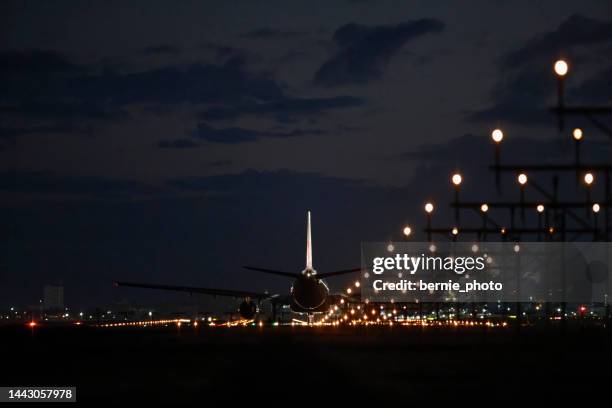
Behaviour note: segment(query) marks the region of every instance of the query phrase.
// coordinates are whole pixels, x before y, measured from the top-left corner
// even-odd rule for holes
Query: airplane
[[[178,286],[118,281],[114,282],[114,287],[131,287],[166,290],[220,296],[224,296],[243,299],[238,308],[239,315],[244,319],[254,319],[260,311],[258,305],[263,301],[270,301],[272,305],[272,319],[276,321],[276,310],[278,305],[289,305],[292,312],[302,314],[306,314],[311,322],[316,313],[325,313],[343,297],[353,301],[359,301],[353,297],[343,294],[331,294],[327,285],[322,279],[357,272],[362,268],[347,269],[330,272],[319,273],[313,268],[311,222],[311,214],[308,210],[307,215],[306,260],[305,269],[300,272],[288,272],[251,266],[243,266],[246,269],[292,279],[294,280],[288,295],[261,293],[248,291],[182,286]]]

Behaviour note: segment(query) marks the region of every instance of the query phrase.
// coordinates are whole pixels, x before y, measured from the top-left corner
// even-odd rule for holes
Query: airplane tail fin
[[[311,227],[311,215],[310,211],[308,211],[307,220],[307,238],[306,259],[306,270],[312,270],[312,248]]]

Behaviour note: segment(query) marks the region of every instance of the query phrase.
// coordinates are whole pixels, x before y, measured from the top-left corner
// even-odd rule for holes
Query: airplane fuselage
[[[329,292],[327,285],[320,279],[316,277],[316,272],[312,270],[305,270],[299,277],[295,279],[291,288],[291,294],[293,302],[291,306],[292,310],[296,312],[306,313],[325,312],[328,306],[327,303]]]

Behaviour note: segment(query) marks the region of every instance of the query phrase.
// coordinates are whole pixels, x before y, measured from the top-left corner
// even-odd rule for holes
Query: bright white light
[[[600,205],[597,203],[595,203],[594,205],[593,203],[592,210],[594,213],[598,213],[600,210]]]
[[[538,206],[537,204],[536,210],[537,208],[537,212],[541,213],[544,212],[545,207],[543,206],[545,205],[540,204]]]
[[[568,72],[569,67],[567,63],[563,60],[559,60],[555,62],[554,66],[554,70],[557,75],[561,77],[565,76]]]
[[[489,204],[483,203],[480,208],[483,213],[486,213],[488,210],[489,209],[488,205]]]
[[[491,136],[494,142],[499,143],[503,140],[504,135],[502,131],[500,129],[496,129],[492,131]]]
[[[454,175],[453,173],[452,179],[451,177],[452,182],[455,186],[459,186],[461,183],[462,182],[462,178],[461,174],[457,173],[455,173]]]
[[[524,185],[527,183],[528,179],[527,175],[524,173],[522,173],[518,175],[517,179],[519,183],[519,184]]]
[[[587,185],[591,185],[594,181],[594,175],[591,173],[586,173],[584,176],[584,180]]]
[[[426,203],[424,208],[427,213],[430,214],[432,213],[434,209],[434,205],[432,203],[428,202],[429,203]]]
[[[412,231],[411,227],[409,226],[405,226],[403,230],[403,234],[407,237],[411,235]]]
[[[575,128],[573,131],[573,138],[577,141],[581,140],[583,136],[583,131],[579,128]]]

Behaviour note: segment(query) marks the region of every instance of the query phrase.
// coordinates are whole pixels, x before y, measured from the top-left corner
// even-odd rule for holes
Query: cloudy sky
[[[423,227],[422,203],[430,198],[440,202],[439,223],[448,223],[449,172],[459,168],[466,174],[465,194],[481,200],[493,191],[487,169],[492,155],[488,135],[495,126],[505,129],[504,157],[537,162],[562,160],[572,156],[567,134],[558,133],[555,117],[548,112],[557,94],[551,63],[561,55],[571,63],[567,86],[568,103],[602,105],[612,101],[612,8],[607,1],[520,2],[508,1],[457,2],[336,0],[294,2],[268,1],[197,2],[111,1],[89,2],[3,2],[0,6],[0,204],[1,208],[0,295],[3,304],[37,302],[44,283],[64,282],[68,304],[101,304],[144,296],[110,288],[113,279],[276,291],[287,290],[288,282],[240,269],[243,263],[296,271],[303,267],[305,211],[313,210],[315,267],[322,271],[358,266],[361,241],[400,239],[403,224]],[[578,117],[567,124],[586,128],[585,158],[599,162],[610,158],[609,138]],[[571,189],[565,194],[583,194]]]

